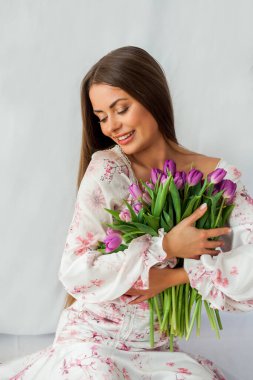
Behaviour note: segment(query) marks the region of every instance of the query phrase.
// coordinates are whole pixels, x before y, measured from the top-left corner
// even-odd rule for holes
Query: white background
[[[114,0],[68,0],[0,0],[0,165],[1,175],[0,198],[1,263],[0,272],[0,297],[1,301],[0,324],[0,361],[32,352],[51,343],[63,305],[65,293],[57,276],[67,232],[73,214],[81,137],[80,84],[86,72],[101,56],[116,48],[127,45],[134,45],[144,48],[160,62],[166,72],[174,106],[176,131],[179,142],[188,148],[211,156],[223,158],[240,169],[243,174],[242,179],[253,195],[252,163],[253,79],[253,2],[249,0]],[[229,380],[248,380],[252,377],[253,313],[231,314],[222,313],[224,329],[221,340],[217,341],[204,320],[201,338],[194,338],[185,346],[190,351],[205,355],[224,369]]]

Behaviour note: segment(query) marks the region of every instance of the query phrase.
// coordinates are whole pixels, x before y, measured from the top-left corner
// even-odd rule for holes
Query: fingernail
[[[202,210],[207,207],[207,203],[203,203],[200,207],[201,211]]]

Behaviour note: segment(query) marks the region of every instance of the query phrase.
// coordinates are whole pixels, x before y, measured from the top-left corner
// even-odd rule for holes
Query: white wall
[[[1,300],[0,329],[1,334],[30,335],[54,333],[62,307],[65,293],[57,277],[58,270],[67,232],[73,212],[81,135],[81,122],[79,93],[81,80],[92,64],[109,51],[124,45],[136,45],[148,50],[162,65],[166,72],[174,104],[177,136],[180,142],[188,148],[211,156],[222,157],[240,168],[249,190],[253,194],[252,166],[253,76],[252,56],[253,34],[253,2],[249,0],[124,0],[50,0],[0,0],[0,163],[1,175],[0,198],[1,263],[0,272],[0,296]],[[252,313],[229,316],[223,313],[224,335],[218,343],[206,327],[201,338],[191,340],[187,347],[214,359],[225,369],[232,379],[249,380],[252,367],[249,355],[253,348]]]

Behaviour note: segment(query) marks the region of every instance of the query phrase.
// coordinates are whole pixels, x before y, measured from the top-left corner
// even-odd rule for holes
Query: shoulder
[[[204,174],[204,178],[205,177],[210,173],[212,172],[220,166],[222,159],[220,158],[207,156],[205,155],[198,155],[197,160],[196,160],[200,169]]]
[[[88,179],[88,178],[101,184],[108,184],[115,183],[115,181],[121,181],[123,176],[129,178],[129,168],[116,147],[111,148],[97,151],[92,154],[91,160],[86,170],[85,174],[85,178]]]
[[[212,172],[216,169],[223,169],[227,172],[226,175],[225,179],[230,179],[234,181],[236,181],[240,178],[242,174],[240,170],[236,164],[229,161],[224,157],[219,158],[217,157],[209,156],[202,154],[197,153],[193,155],[192,154],[191,161],[192,163],[195,168],[203,172],[205,178],[208,174]]]
[[[194,168],[201,171],[204,175],[205,178],[209,173],[213,171],[219,166],[220,166],[222,159],[220,158],[207,156],[202,154],[191,152],[191,154],[187,154],[185,157],[184,162],[184,167],[186,172],[190,172],[188,171],[192,168]]]
[[[101,150],[99,150],[93,153],[91,157],[91,161],[104,160],[109,160],[107,159],[118,161],[120,158],[120,156],[117,150],[114,145],[114,147]]]

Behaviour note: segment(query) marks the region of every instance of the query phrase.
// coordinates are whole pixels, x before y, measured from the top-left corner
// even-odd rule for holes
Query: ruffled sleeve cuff
[[[142,284],[142,288],[145,289],[149,287],[149,270],[152,266],[156,266],[162,269],[168,266],[172,269],[176,264],[178,259],[174,258],[168,259],[167,254],[164,250],[162,245],[163,241],[163,238],[166,233],[164,232],[164,228],[160,228],[158,231],[158,237],[151,237],[150,235],[146,235],[150,243],[147,251],[143,253],[144,263],[144,269],[141,275]]]

